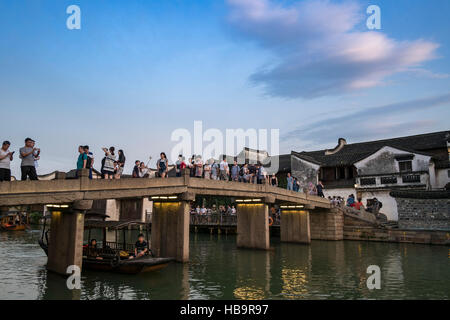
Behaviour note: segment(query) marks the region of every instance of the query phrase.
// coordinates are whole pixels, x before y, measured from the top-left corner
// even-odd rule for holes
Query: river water
[[[37,243],[40,236],[39,228],[22,232],[0,232],[0,299],[450,299],[450,247],[439,246],[349,241],[330,242],[324,241],[313,241],[310,245],[282,244],[278,238],[271,238],[271,251],[236,249],[236,236],[191,234],[190,253],[190,264],[173,263],[163,270],[141,275],[124,275],[83,271],[81,290],[68,290],[63,277],[47,272],[45,266],[47,258]],[[381,290],[369,290],[366,285],[368,265],[378,265],[381,270]]]

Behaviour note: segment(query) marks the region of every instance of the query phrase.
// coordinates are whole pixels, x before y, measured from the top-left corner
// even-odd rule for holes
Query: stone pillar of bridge
[[[310,215],[308,210],[298,209],[282,209],[281,213],[280,236],[282,242],[305,243],[311,243],[310,222]]]
[[[190,201],[195,201],[195,194],[186,193],[178,197],[180,198],[175,201],[154,201],[153,204],[151,233],[151,249],[154,255],[158,257],[172,257],[181,262],[187,262],[189,259],[189,234],[190,212]]]
[[[62,275],[67,275],[67,268],[72,265],[78,266],[81,271],[82,263],[82,251],[84,227],[84,213],[92,207],[92,201],[84,200],[73,202],[69,208],[57,207],[49,207],[52,214],[51,219],[49,243],[47,269]]]
[[[275,199],[263,199],[262,203],[247,203],[243,202],[237,204],[237,246],[241,248],[250,248],[267,250],[270,246],[269,235],[269,203],[273,203]]]
[[[317,208],[311,212],[311,238],[314,240],[343,240],[343,235],[344,219],[342,210],[338,208],[325,209],[321,209]]]

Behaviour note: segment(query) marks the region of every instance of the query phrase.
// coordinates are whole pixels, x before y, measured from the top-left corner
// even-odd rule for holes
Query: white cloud
[[[254,73],[250,78],[254,83],[264,86],[267,93],[274,96],[311,98],[328,95],[340,94],[358,89],[373,87],[382,84],[384,79],[394,74],[419,68],[423,62],[435,58],[435,52],[439,44],[421,39],[413,41],[398,41],[376,31],[363,31],[356,29],[366,18],[364,9],[354,2],[334,3],[327,0],[306,1],[298,2],[289,7],[284,7],[269,0],[227,0],[230,10],[229,20],[241,33],[274,53],[275,59],[269,65]]]

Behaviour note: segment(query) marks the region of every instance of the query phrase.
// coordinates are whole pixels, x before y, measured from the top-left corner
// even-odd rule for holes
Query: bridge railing
[[[190,218],[190,224],[197,226],[237,226],[237,214],[224,214],[216,213],[218,214],[213,213],[203,214],[191,213]],[[273,222],[272,226],[280,226],[280,218],[276,216],[272,216]]]
[[[237,216],[234,214],[229,214],[211,213],[203,214],[191,213],[190,220],[191,225],[217,226],[237,226]]]

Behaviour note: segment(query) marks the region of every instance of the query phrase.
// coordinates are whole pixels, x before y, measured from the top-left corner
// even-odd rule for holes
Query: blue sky
[[[102,145],[125,149],[128,161],[126,171],[130,171],[134,160],[157,156],[161,150],[169,152],[174,143],[170,141],[171,132],[178,128],[193,129],[193,120],[202,120],[205,128],[279,128],[281,132],[281,152],[308,150],[334,146],[340,136],[354,142],[450,129],[450,22],[447,16],[450,6],[448,0],[421,1],[417,0],[361,1],[179,0],[70,0],[0,0],[0,105],[2,112],[1,139],[13,141],[12,150],[18,150],[26,136],[32,136],[43,151],[38,173],[74,168],[78,144],[89,144],[100,161]],[[372,3],[381,8],[381,31],[369,31],[366,26],[366,9]],[[81,30],[68,30],[66,8],[74,3],[81,8]],[[17,175],[20,161],[14,160],[13,173]]]

